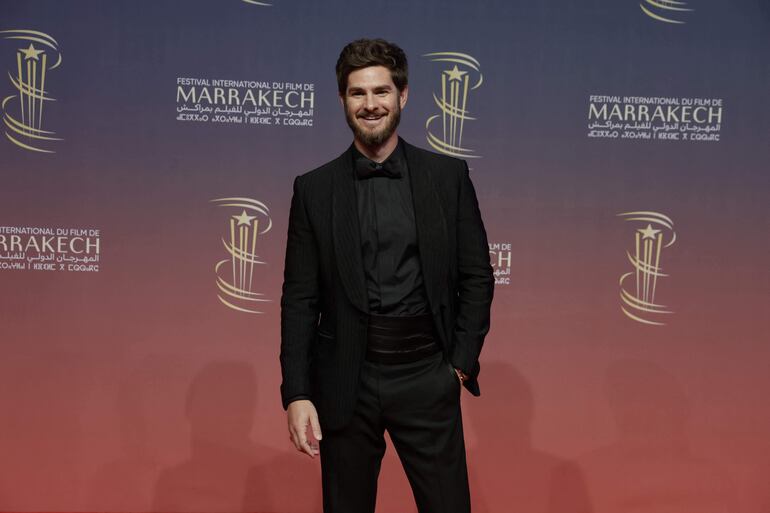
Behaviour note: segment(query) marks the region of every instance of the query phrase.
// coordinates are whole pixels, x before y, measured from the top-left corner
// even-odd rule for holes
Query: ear
[[[402,110],[405,106],[407,102],[408,97],[408,93],[409,89],[407,84],[399,93],[399,103]]]
[[[345,106],[345,102],[344,95],[342,94],[338,94],[338,97],[343,108],[344,110]]]

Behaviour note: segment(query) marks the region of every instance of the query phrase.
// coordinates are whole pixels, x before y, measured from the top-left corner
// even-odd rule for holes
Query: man
[[[282,400],[287,412],[290,437],[296,448],[312,457],[320,452],[307,429],[320,444],[325,513],[373,513],[380,462],[385,450],[384,431],[388,431],[406,471],[420,513],[469,513],[470,504],[460,408],[460,384],[478,396],[478,357],[488,328],[493,282],[486,236],[466,162],[419,149],[398,138],[397,126],[408,96],[407,59],[400,48],[383,40],[357,40],[343,48],[336,67],[339,96],[355,141],[340,157],[296,179],[290,212],[281,313]]]

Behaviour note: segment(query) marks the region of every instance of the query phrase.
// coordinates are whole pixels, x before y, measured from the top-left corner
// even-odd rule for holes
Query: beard
[[[345,104],[345,114],[346,120],[354,135],[354,137],[366,146],[375,147],[382,144],[392,136],[399,124],[400,120],[401,110],[400,105],[396,103],[395,108],[390,111],[383,126],[370,130],[363,127],[357,123],[356,113],[349,111],[347,104]]]

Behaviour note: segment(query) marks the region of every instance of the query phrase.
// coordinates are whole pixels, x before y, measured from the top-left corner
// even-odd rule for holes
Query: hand
[[[312,458],[319,453],[318,443],[310,444],[307,436],[308,424],[310,424],[314,437],[317,441],[322,439],[322,434],[318,417],[317,412],[312,402],[308,400],[297,400],[290,403],[287,409],[287,416],[290,439],[295,446],[297,450],[305,453]]]
[[[471,378],[467,375],[461,370],[457,368],[454,368],[456,374],[459,380],[461,385],[463,385],[465,381],[466,381]]]

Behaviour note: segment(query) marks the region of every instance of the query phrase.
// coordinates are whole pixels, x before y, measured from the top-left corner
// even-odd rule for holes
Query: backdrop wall
[[[410,94],[400,133],[413,144],[468,159],[487,228],[496,278],[492,329],[482,354],[481,398],[462,397],[475,512],[770,512],[770,442],[768,314],[769,70],[770,7],[763,0],[642,0],[563,2],[224,0],[133,2],[0,0],[0,130],[0,511],[191,511],[320,512],[319,462],[301,457],[289,443],[279,397],[279,300],[292,178],[342,153],[352,140],[337,97],[333,66],[342,46],[357,37],[384,37],[400,44],[410,57]],[[392,447],[384,465],[377,511],[385,513],[416,510]]]

